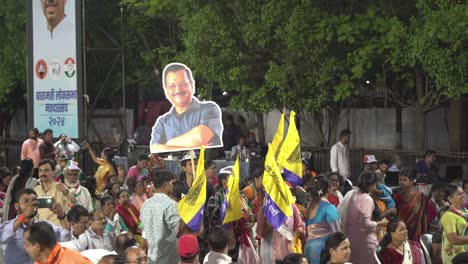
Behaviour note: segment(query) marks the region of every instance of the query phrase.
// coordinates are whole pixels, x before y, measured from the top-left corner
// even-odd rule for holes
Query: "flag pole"
[[[194,160],[195,153],[194,153],[193,149],[190,149],[190,158],[192,169],[193,180],[192,182],[194,181],[196,177],[196,173],[195,169]]]

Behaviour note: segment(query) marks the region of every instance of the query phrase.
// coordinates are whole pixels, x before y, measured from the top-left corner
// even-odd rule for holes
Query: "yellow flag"
[[[280,122],[279,122],[277,130],[271,143],[270,147],[273,151],[273,152],[275,159],[278,158],[279,152],[283,143],[284,137],[284,111],[281,115]]]
[[[288,131],[281,148],[278,157],[277,161],[280,168],[283,168],[283,174],[285,175],[285,179],[294,187],[302,183],[302,166],[301,157],[300,140],[299,133],[296,126],[295,119],[295,112],[291,111],[290,115],[290,119]]]
[[[233,168],[228,180],[228,192],[225,197],[226,207],[226,212],[222,225],[227,223],[236,221],[242,218],[243,214],[242,213],[241,200],[239,187],[240,183],[240,166],[239,155],[237,155],[236,161]]]
[[[203,218],[204,212],[207,193],[206,192],[207,188],[207,184],[205,171],[204,166],[204,148],[202,145],[196,171],[196,176],[194,181],[189,191],[186,196],[181,199],[178,204],[178,210],[179,214],[182,219],[193,232],[198,232],[203,222]]]
[[[291,205],[294,203],[294,199],[288,185],[286,183],[283,179],[272,152],[268,151],[265,163],[265,169],[263,179],[263,184],[266,194],[266,200],[264,212],[265,216],[273,227],[278,228],[287,218],[293,214]]]

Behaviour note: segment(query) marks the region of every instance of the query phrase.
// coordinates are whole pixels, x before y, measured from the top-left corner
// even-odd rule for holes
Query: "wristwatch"
[[[67,215],[65,212],[62,217],[57,216],[58,220],[64,220],[67,216]]]

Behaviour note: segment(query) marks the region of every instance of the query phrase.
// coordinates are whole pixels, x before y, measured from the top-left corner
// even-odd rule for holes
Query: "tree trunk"
[[[423,75],[419,68],[416,68],[415,73],[415,82],[417,98],[415,104],[415,121],[416,143],[416,150],[419,151],[424,152],[426,148],[426,135],[425,112],[423,99],[425,94],[424,92],[424,88]]]
[[[258,141],[264,144],[268,144],[265,141],[264,123],[263,118],[263,113],[256,113],[256,117],[257,121],[256,127],[258,130]]]

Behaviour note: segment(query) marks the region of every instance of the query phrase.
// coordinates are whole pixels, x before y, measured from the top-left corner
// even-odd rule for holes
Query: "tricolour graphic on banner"
[[[77,65],[81,53],[79,49],[80,23],[79,15],[80,7],[79,0],[34,0],[28,2],[28,66],[29,70],[28,89],[29,104],[28,109],[30,121],[29,125],[38,128],[40,132],[50,127],[56,135],[63,133],[72,138],[78,138],[80,133],[80,121],[81,115],[80,111],[81,95],[79,72]]]

